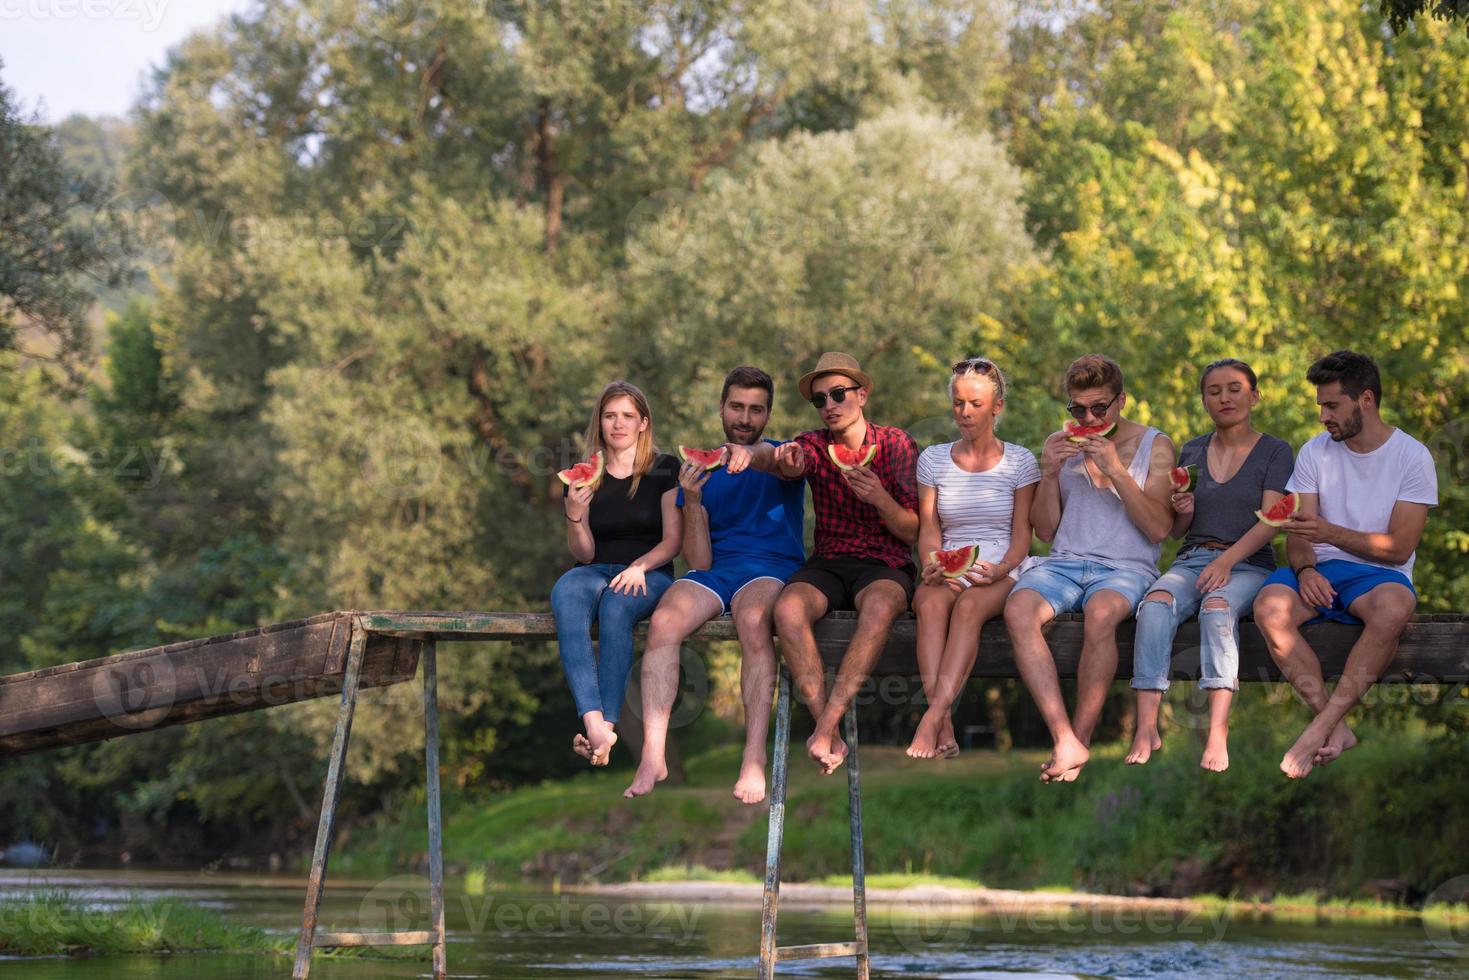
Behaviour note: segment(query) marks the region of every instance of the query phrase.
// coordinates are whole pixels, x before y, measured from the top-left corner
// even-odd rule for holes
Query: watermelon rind
[[[1097,426],[1085,426],[1074,420],[1068,420],[1063,426],[1062,430],[1071,443],[1082,444],[1091,436],[1097,436],[1103,438],[1110,438],[1116,433],[1117,423],[1112,423],[1104,428]],[[1085,435],[1076,435],[1080,432],[1085,432]]]
[[[598,484],[605,471],[605,460],[602,452],[597,452],[589,459],[570,468],[558,472],[557,477],[563,484],[577,488]],[[595,464],[589,475],[579,476],[579,469],[589,464]]]
[[[959,578],[966,574],[973,566],[978,558],[979,550],[977,544],[965,547],[943,551],[930,551],[928,557],[930,562],[940,565],[941,573],[945,578]]]
[[[684,462],[702,466],[704,471],[711,471],[724,465],[724,451],[722,447],[718,450],[706,450],[678,445],[679,456]],[[708,457],[712,456],[712,462]]]
[[[1255,515],[1259,521],[1273,527],[1283,527],[1300,509],[1300,500],[1298,495],[1290,492],[1267,511],[1255,510]],[[1285,517],[1277,516],[1289,504],[1289,510]]]
[[[850,470],[862,466],[870,465],[877,455],[878,448],[875,443],[867,447],[867,451],[857,464],[849,464],[842,462],[839,458],[839,443],[829,443],[827,449],[828,455],[834,465],[843,470]]]

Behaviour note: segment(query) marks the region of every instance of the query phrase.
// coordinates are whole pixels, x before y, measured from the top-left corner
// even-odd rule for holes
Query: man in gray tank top
[[[1074,781],[1089,758],[1088,745],[1118,664],[1115,628],[1132,614],[1158,575],[1159,546],[1173,526],[1169,476],[1176,455],[1171,441],[1157,430],[1122,417],[1126,402],[1122,369],[1113,359],[1095,353],[1075,360],[1067,371],[1068,412],[1085,426],[1115,426],[1112,432],[1075,441],[1064,431],[1049,436],[1041,456],[1042,477],[1030,515],[1038,538],[1053,543],[1049,557],[1028,559],[1006,605],[1005,616],[1018,668],[1052,735],[1055,751],[1042,768],[1042,781]],[[1055,664],[1042,627],[1058,615],[1076,612],[1084,615],[1084,644],[1078,668],[1078,695],[1074,717],[1067,716]]]

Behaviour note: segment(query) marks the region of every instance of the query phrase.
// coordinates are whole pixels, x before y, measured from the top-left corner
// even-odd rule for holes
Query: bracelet
[[[1298,577],[1307,570],[1314,570],[1318,567],[1314,562],[1298,569],[1293,570]]]
[[[566,514],[566,520],[572,523],[577,524],[582,524],[582,519],[572,519]]]

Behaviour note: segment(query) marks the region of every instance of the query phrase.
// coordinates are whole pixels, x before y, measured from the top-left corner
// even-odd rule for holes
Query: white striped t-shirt
[[[1009,547],[1012,530],[1016,490],[1040,482],[1041,474],[1034,454],[1025,447],[1003,441],[1003,455],[1000,461],[987,471],[976,473],[965,471],[953,462],[951,451],[956,442],[932,446],[922,451],[917,466],[917,483],[936,489],[936,509],[942,533],[942,550],[979,544],[981,560],[999,562]]]

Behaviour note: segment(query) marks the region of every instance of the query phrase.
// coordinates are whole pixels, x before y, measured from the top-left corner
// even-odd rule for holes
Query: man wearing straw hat
[[[851,355],[828,351],[798,382],[798,388],[819,414],[824,425],[778,447],[750,446],[752,465],[790,478],[805,477],[812,492],[815,516],[814,553],[789,580],[776,603],[774,616],[783,658],[791,671],[796,691],[815,719],[815,729],[807,744],[809,755],[827,775],[840,766],[848,750],[837,729],[851,701],[869,676],[885,644],[892,622],[910,607],[917,575],[911,552],[918,533],[916,477],[917,444],[904,429],[868,423],[863,413],[873,384]],[[858,622],[829,696],[826,691],[823,665],[812,626],[832,610],[857,610]],[[832,457],[843,449],[859,459],[874,451],[867,464],[841,465]]]

